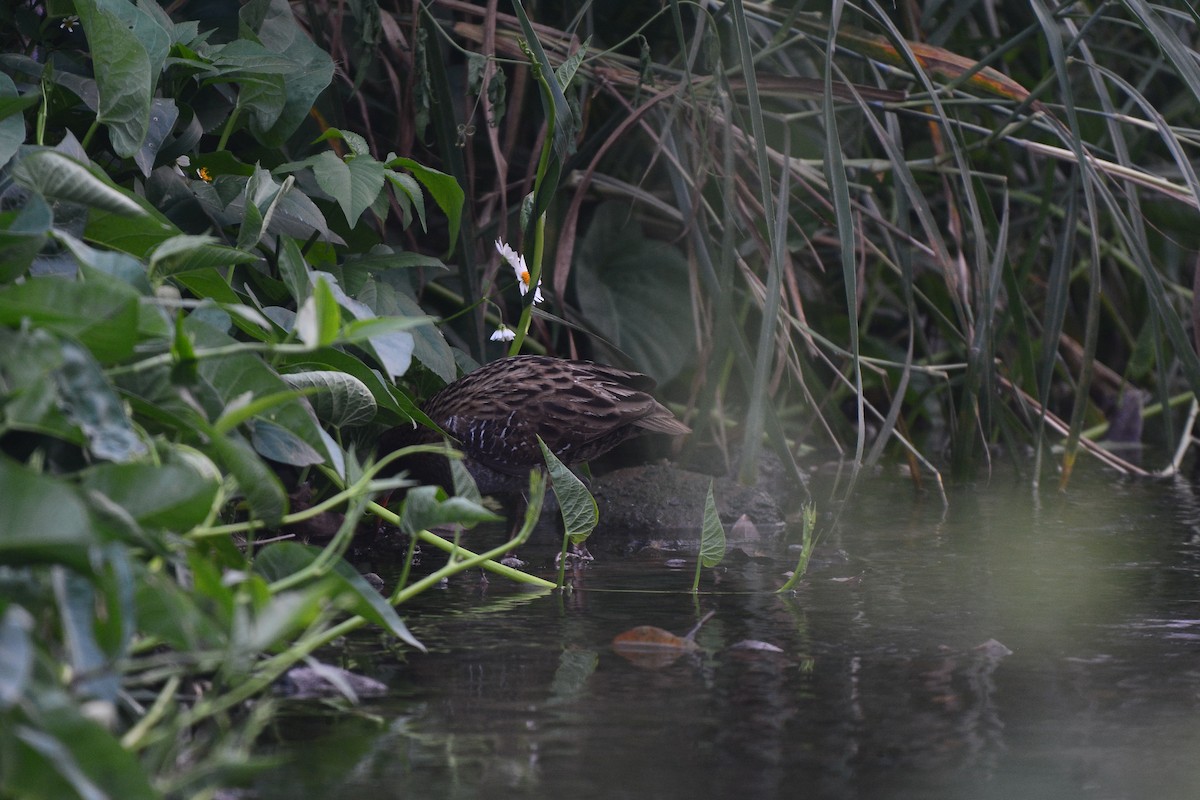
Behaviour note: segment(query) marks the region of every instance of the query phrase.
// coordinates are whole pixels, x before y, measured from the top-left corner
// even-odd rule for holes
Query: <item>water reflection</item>
[[[887,798],[1200,797],[1200,503],[1191,484],[1129,482],[1081,473],[1069,494],[1032,494],[1025,482],[999,479],[953,492],[949,512],[894,481],[863,485],[835,530],[825,533],[808,579],[793,596],[774,594],[791,559],[753,559],[730,565],[707,579],[710,593],[690,596],[691,571],[667,568],[668,553],[605,559],[580,571],[572,595],[526,595],[498,581],[463,576],[404,610],[409,626],[430,648],[429,655],[398,654],[365,633],[338,654],[345,665],[386,681],[393,693],[348,715],[321,716],[310,705],[292,705],[278,727],[288,765],[258,782],[261,797],[498,797],[526,791],[578,797],[876,797]],[[654,625],[682,634],[710,609],[716,614],[695,636],[700,648],[658,669],[644,669],[612,652],[612,637],[636,625]],[[771,643],[783,653],[733,648],[745,639]],[[552,548],[522,554],[549,567]]]

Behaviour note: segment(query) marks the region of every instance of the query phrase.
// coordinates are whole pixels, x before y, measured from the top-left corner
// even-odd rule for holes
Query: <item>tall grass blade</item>
[[[731,0],[729,7],[734,27],[734,42],[746,91],[747,112],[751,123],[756,170],[759,185],[757,197],[763,208],[769,254],[767,266],[766,292],[754,358],[754,370],[746,416],[739,479],[747,485],[756,481],[757,463],[763,432],[768,379],[774,353],[773,342],[779,327],[780,294],[782,283],[780,258],[779,227],[771,183],[771,175],[763,110],[756,83],[755,53],[742,0]]]

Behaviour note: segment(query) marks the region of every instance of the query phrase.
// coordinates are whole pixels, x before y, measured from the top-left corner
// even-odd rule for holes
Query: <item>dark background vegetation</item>
[[[420,398],[506,347],[488,340],[498,323],[520,329],[522,351],[598,359],[647,371],[695,433],[687,447],[715,448],[739,477],[752,482],[765,450],[788,471],[836,458],[848,469],[901,461],[920,492],[984,475],[995,458],[1010,459],[1025,476],[1066,487],[1080,452],[1134,475],[1169,474],[1184,464],[1200,367],[1193,342],[1200,78],[1196,17],[1187,5],[947,2],[783,7],[779,4],[374,2],[18,0],[0,10],[0,498],[0,796],[181,796],[238,781],[271,704],[241,705],[339,633],[371,621],[417,648],[394,609],[422,585],[398,586],[386,601],[340,561],[370,500],[382,492],[369,452],[380,430],[416,417]],[[413,536],[432,520],[478,521],[482,508],[413,492],[404,515]],[[497,238],[515,245],[540,275],[547,302],[532,310],[494,249]],[[331,508],[349,517],[324,550],[271,538]],[[1118,433],[1156,445],[1140,461],[1096,446],[1122,400],[1130,410]]]

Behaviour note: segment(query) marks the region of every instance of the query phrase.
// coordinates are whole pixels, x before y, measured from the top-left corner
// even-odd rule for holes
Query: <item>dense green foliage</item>
[[[384,596],[341,560],[371,499],[401,484],[366,462],[374,432],[415,415],[411,400],[392,384],[417,358],[443,379],[457,373],[450,349],[402,290],[402,272],[441,261],[384,244],[383,223],[422,228],[438,213],[451,230],[459,223],[464,196],[454,179],[402,156],[376,160],[353,132],[304,130],[313,101],[330,87],[334,63],[297,25],[287,3],[267,0],[242,6],[228,38],[169,16],[154,4],[79,0],[71,17],[49,16],[40,2],[6,10],[17,33],[0,59],[0,199],[0,499],[0,795],[44,798],[185,796],[234,779],[269,712],[269,702],[248,713],[239,707],[321,646],[363,623],[378,625],[408,647],[421,648],[393,608],[430,582],[397,586]],[[433,521],[469,524],[495,516],[473,503],[425,489],[411,493],[397,522],[418,537]],[[332,508],[346,515],[324,549],[274,539],[274,529],[295,530]],[[462,552],[433,581],[479,561]]]
[[[752,479],[764,443],[790,464],[805,446],[846,456],[854,468],[903,454],[917,475],[940,477],[945,462],[968,476],[1002,444],[1010,454],[1065,438],[1064,477],[1106,409],[1128,389],[1149,390],[1161,411],[1200,387],[1200,364],[1188,332],[1200,189],[1193,165],[1200,96],[1192,14],[1139,2],[1008,9],[972,2],[938,4],[927,18],[893,17],[891,7],[834,5],[824,14],[742,2],[631,4],[601,15],[585,4],[485,5],[267,0],[158,3],[147,0],[17,0],[0,6],[0,584],[0,795],[55,798],[185,796],[236,780],[270,705],[238,706],[338,634],[370,621],[417,648],[394,607],[428,583],[396,586],[385,599],[341,561],[363,514],[374,511],[421,537],[430,521],[473,523],[489,516],[478,504],[424,487],[411,493],[399,517],[368,504],[398,482],[379,480],[369,452],[380,428],[422,418],[413,401],[472,362],[501,354],[488,335],[500,323],[517,333],[512,347],[633,362],[679,400],[700,440],[739,455],[741,476]],[[347,519],[324,550],[271,539],[335,507]],[[496,255],[496,240],[512,243],[529,261],[527,294]],[[1172,414],[1162,414],[1161,442],[1188,441]]]

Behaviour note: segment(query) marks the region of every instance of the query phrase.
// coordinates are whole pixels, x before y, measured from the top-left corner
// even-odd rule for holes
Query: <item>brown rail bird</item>
[[[464,463],[482,493],[518,496],[527,488],[530,471],[545,464],[537,440],[538,435],[563,463],[572,466],[594,459],[630,438],[649,433],[684,435],[691,430],[649,394],[656,382],[643,374],[589,362],[528,355],[505,358],[489,363],[441,389],[424,403],[421,410],[454,439],[464,455]],[[449,465],[444,457],[431,453],[400,460],[395,471],[406,470],[412,478],[454,491]],[[406,445],[439,443],[443,439],[436,431],[420,425],[404,425],[391,429],[382,435],[379,452],[388,453]]]

